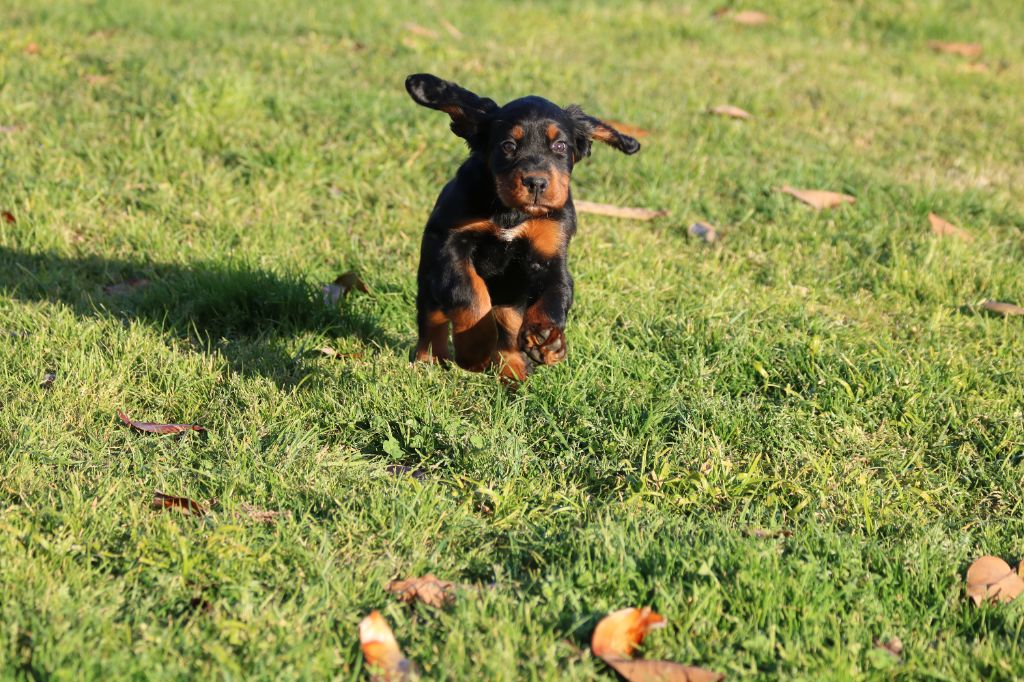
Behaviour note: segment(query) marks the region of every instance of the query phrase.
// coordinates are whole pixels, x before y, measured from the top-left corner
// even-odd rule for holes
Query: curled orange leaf
[[[649,632],[665,626],[665,619],[648,607],[639,608],[631,607],[616,611],[604,617],[598,624],[592,636],[591,647],[594,654],[602,658],[609,657],[629,658]]]
[[[591,651],[630,682],[717,682],[723,679],[725,675],[704,669],[668,661],[631,659],[632,654],[652,630],[664,627],[665,619],[648,607],[638,608],[632,607],[616,611],[608,615],[599,622],[592,636]]]
[[[378,611],[374,610],[359,623],[360,646],[368,666],[371,670],[371,679],[381,682],[396,682],[413,678],[412,664],[403,654],[388,623]]]
[[[1003,603],[1012,601],[1024,591],[1024,581],[1003,559],[993,556],[982,556],[969,567],[966,578],[968,595],[977,606],[986,601],[996,601]]]

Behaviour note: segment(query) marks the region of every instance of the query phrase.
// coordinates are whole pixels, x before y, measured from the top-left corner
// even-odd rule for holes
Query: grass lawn
[[[983,314],[974,306],[987,298],[1024,304],[1024,6],[1019,1],[889,0],[824,3],[763,0],[770,24],[749,27],[713,17],[716,1],[624,3],[204,2],[8,0],[0,8],[0,208],[12,215],[0,228],[0,677],[32,679],[365,679],[356,623],[379,608],[427,679],[615,679],[586,647],[597,620],[611,609],[650,604],[669,621],[642,653],[719,670],[733,679],[1022,679],[1024,603],[974,609],[963,592],[965,568],[980,554],[1024,558],[1024,318]],[[431,71],[500,102],[533,93],[652,131],[634,158],[601,147],[575,171],[574,195],[594,201],[668,209],[670,216],[647,223],[584,215],[571,252],[578,297],[567,328],[569,359],[509,393],[490,375],[410,365],[419,236],[438,191],[466,153],[442,114],[416,106],[402,88],[406,74]],[[387,580],[429,572],[463,585],[452,608],[405,607],[382,589]],[[855,194],[855,205],[817,212],[776,190],[786,184]],[[160,438],[124,428],[116,410],[141,420],[203,423],[209,433]],[[205,520],[149,508],[154,489],[215,503]],[[356,269],[372,290],[325,308],[318,285]],[[978,60],[929,50],[928,40],[980,42],[985,52]],[[931,234],[930,211],[970,232],[973,242]],[[726,237],[711,247],[686,235],[693,221],[711,221]],[[749,122],[705,115],[706,107],[729,102],[755,114]],[[249,520],[244,505],[288,513],[270,525]],[[893,636],[904,642],[902,661],[872,645]],[[360,356],[329,360],[310,352],[324,344]],[[143,277],[150,285],[108,294],[104,286]],[[388,473],[396,463],[424,470],[422,479]]]

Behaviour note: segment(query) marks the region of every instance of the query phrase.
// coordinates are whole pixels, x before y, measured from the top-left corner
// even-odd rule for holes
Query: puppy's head
[[[473,152],[485,160],[493,176],[498,197],[507,206],[531,215],[541,215],[562,208],[568,199],[571,172],[576,163],[590,154],[593,140],[601,141],[627,154],[636,153],[641,146],[635,139],[621,133],[605,123],[584,113],[578,106],[560,107],[545,99],[531,96],[515,100],[501,107],[492,100],[480,97],[454,84],[427,74],[418,74],[407,77],[406,88],[416,103],[446,112],[452,118],[451,129],[455,134],[465,139]]]

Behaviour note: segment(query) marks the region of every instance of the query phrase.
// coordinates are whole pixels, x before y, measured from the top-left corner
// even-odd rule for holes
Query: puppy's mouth
[[[568,199],[569,176],[553,169],[545,173],[525,173],[518,171],[506,175],[496,176],[496,187],[499,198],[507,207],[514,208],[532,216],[540,216],[562,208]]]
[[[550,206],[540,201],[540,197],[536,195],[532,197],[531,202],[515,207],[530,215],[541,215],[562,207],[559,206]]]

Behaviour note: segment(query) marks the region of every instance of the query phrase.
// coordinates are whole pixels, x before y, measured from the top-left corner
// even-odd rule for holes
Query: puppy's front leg
[[[471,261],[467,258],[462,264],[452,296],[453,304],[446,312],[452,324],[452,336],[456,363],[464,369],[477,372],[486,370],[491,364],[497,343],[497,332],[489,293],[486,284],[476,271]]]
[[[563,261],[561,262],[537,300],[527,308],[520,333],[520,347],[535,363],[550,365],[558,363],[566,357],[567,349],[564,331],[568,312],[573,302],[573,281]]]

